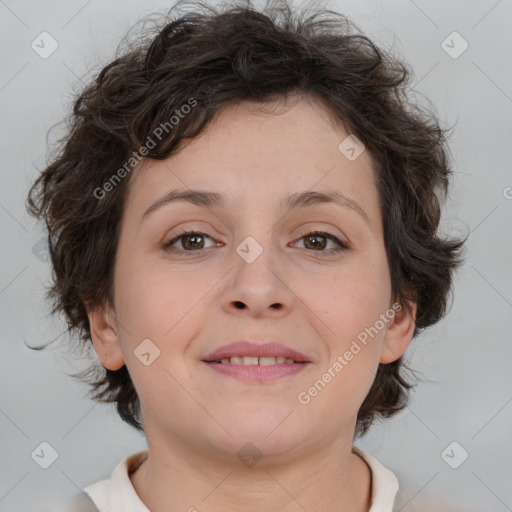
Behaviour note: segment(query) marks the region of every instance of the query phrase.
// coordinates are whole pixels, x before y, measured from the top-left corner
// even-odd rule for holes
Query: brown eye
[[[203,248],[204,244],[204,237],[199,234],[192,234],[190,235],[185,235],[180,237],[182,240],[182,247],[186,249],[199,249]]]
[[[319,235],[309,235],[305,237],[304,238],[306,247],[308,248],[319,249],[324,249],[327,245],[327,237]]]
[[[333,235],[319,231],[315,231],[310,233],[302,235],[301,240],[304,240],[305,249],[310,249],[317,252],[334,253],[350,249],[347,243],[343,242]],[[335,243],[335,247],[325,250],[329,242]]]
[[[212,238],[203,233],[194,231],[184,231],[172,239],[166,242],[162,246],[163,249],[169,252],[175,252],[186,253],[197,252],[205,248],[205,240]],[[177,245],[177,247],[173,246]]]

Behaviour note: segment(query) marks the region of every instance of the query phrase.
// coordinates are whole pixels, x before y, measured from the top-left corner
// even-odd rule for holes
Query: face
[[[370,388],[379,363],[395,360],[405,351],[414,328],[393,305],[374,170],[367,150],[351,162],[338,148],[348,134],[330,123],[321,105],[302,98],[292,105],[274,104],[268,114],[245,102],[225,108],[205,132],[166,161],[149,161],[134,171],[121,224],[114,280],[114,309],[110,311],[111,327],[103,327],[98,316],[91,315],[95,347],[103,364],[113,370],[126,364],[140,398],[146,435],[182,441],[214,455],[234,454],[249,441],[268,455],[315,449],[344,435],[352,439],[358,409]],[[260,365],[240,365],[241,360],[210,356],[213,352],[240,339],[255,343],[256,350],[268,341],[275,343],[262,355],[283,357],[288,349],[299,353],[292,364],[281,360],[247,358],[244,362]],[[176,200],[154,204],[173,190],[211,192],[222,196],[222,202]],[[337,194],[340,202],[307,200],[290,202],[306,192]],[[249,348],[237,348],[233,356],[251,355]]]

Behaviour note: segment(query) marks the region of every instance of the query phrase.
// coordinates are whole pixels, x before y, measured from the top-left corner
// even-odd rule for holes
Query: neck
[[[219,512],[260,512],[263,503],[266,510],[278,510],[284,512],[297,512],[305,510],[335,510],[339,512],[368,512],[371,504],[371,471],[365,462],[357,455],[351,452],[351,443],[333,443],[307,455],[294,458],[272,457],[266,455],[251,467],[245,467],[237,459],[228,461],[183,449],[183,444],[177,443],[164,449],[152,450],[148,438],[149,456],[131,476],[132,483],[141,500],[152,511],[180,512],[184,511]]]

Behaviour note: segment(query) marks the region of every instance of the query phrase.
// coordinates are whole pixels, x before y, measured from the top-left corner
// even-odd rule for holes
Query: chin
[[[211,440],[218,450],[230,455],[241,456],[247,451],[253,450],[255,455],[266,456],[277,456],[286,454],[304,445],[305,438],[310,437],[313,427],[293,412],[293,407],[286,410],[264,407],[258,407],[238,415],[231,415],[223,420],[217,418],[221,424],[225,425],[232,437],[226,434]]]

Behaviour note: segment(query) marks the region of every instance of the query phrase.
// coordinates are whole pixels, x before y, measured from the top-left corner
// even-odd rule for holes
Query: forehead
[[[284,197],[298,191],[330,189],[355,199],[371,217],[377,215],[376,206],[378,201],[371,158],[365,150],[355,160],[349,160],[341,150],[349,134],[341,125],[336,123],[326,108],[320,103],[310,98],[295,98],[287,102],[280,100],[264,104],[245,101],[225,106],[197,138],[183,144],[178,152],[165,160],[147,160],[132,173],[127,207],[140,216],[150,204],[170,190],[187,188],[213,191],[225,194],[227,207],[243,207],[253,203],[265,209],[281,205]]]

